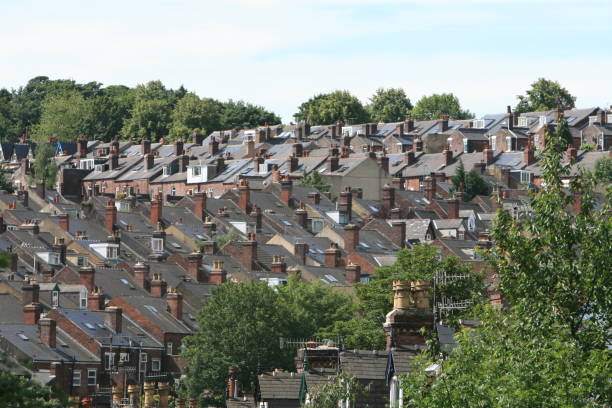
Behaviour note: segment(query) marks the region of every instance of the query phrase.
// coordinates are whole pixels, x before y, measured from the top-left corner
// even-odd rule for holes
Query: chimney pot
[[[121,333],[122,329],[122,310],[120,307],[112,306],[108,306],[105,310],[105,322],[108,327],[117,334]]]

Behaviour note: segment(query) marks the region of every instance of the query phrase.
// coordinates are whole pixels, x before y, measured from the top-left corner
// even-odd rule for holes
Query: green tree
[[[400,88],[379,88],[370,99],[370,104],[368,108],[372,120],[376,122],[396,122],[403,121],[408,114],[409,114],[413,107],[404,90]]]
[[[570,94],[568,90],[564,88],[556,81],[548,80],[544,78],[540,78],[531,84],[531,88],[526,91],[526,95],[518,95],[519,101],[514,111],[521,113],[525,112],[544,111],[556,109],[558,105],[562,105],[563,107],[574,106],[576,98]]]
[[[339,401],[347,401],[351,407],[369,392],[368,388],[361,384],[355,376],[344,373],[340,373],[328,382],[320,385],[316,385],[309,387],[308,391],[309,397],[308,403],[302,405],[302,407],[315,408],[337,408],[339,405]]]
[[[304,174],[300,181],[300,185],[305,186],[312,187],[317,189],[322,192],[328,191],[330,187],[324,180],[321,176],[319,172],[314,170],[308,175]]]
[[[171,114],[175,100],[174,93],[167,90],[163,84],[159,81],[151,81],[144,85],[138,85],[133,91],[134,102],[130,112],[130,117],[125,120],[124,125],[121,131],[122,136],[129,139],[134,138],[140,139],[147,138],[153,141],[158,141],[162,138],[168,136]]]
[[[278,289],[280,303],[289,314],[291,337],[298,338],[306,338],[313,337],[319,332],[331,326],[336,322],[349,320],[354,314],[352,297],[319,282],[311,283],[301,281],[294,275],[289,277],[287,285]]]
[[[424,368],[434,361],[424,356],[405,379],[404,396],[411,407],[481,407],[537,406],[542,407],[607,407],[612,403],[610,376],[612,361],[609,348],[611,321],[612,262],[609,255],[610,242],[610,190],[598,208],[595,204],[594,189],[596,182],[590,174],[583,172],[571,184],[569,192],[562,181],[570,169],[563,160],[566,143],[561,134],[546,131],[546,147],[541,155],[543,187],[533,194],[531,202],[532,216],[515,218],[506,210],[499,210],[492,234],[495,245],[487,257],[498,277],[498,288],[509,306],[503,310],[485,309],[478,314],[481,325],[460,335],[457,347],[444,361],[440,361],[442,375],[432,382],[424,373]],[[569,209],[577,193],[581,195],[581,211],[577,214]]]
[[[458,120],[474,118],[474,116],[470,111],[462,109],[458,98],[451,93],[446,94],[434,94],[430,96],[424,96],[417,102],[412,111],[412,116],[419,120],[432,120],[437,119],[442,115],[448,115],[450,118]]]
[[[464,192],[464,200],[469,201],[477,195],[489,195],[491,190],[490,186],[487,183],[476,171],[472,170],[470,172],[466,172],[462,161],[461,159],[456,169],[454,174],[451,178],[454,191],[460,191],[462,188]]]
[[[35,181],[44,183],[46,188],[50,189],[54,188],[58,171],[58,167],[54,159],[55,155],[55,148],[53,145],[46,143],[40,143],[36,145],[35,155],[35,160],[32,166],[34,174],[33,177]]]
[[[133,91],[129,88],[125,86],[113,85],[102,89],[101,94],[90,100],[92,107],[92,114],[91,134],[90,138],[97,139],[108,142],[119,136],[124,123],[129,117],[134,101]]]
[[[10,140],[14,140],[14,136],[12,135],[13,123],[13,119],[11,109],[12,94],[8,90],[3,88],[4,89],[0,89],[0,140],[5,141]]]
[[[0,190],[3,190],[8,192],[9,193],[13,193],[14,189],[12,184],[7,178],[7,173],[4,167],[5,166],[0,166]]]
[[[267,110],[263,107],[240,101],[229,100],[228,102],[223,103],[223,107],[221,115],[221,126],[223,129],[248,128],[262,126],[267,123],[270,125],[282,123],[280,117],[272,112]]]
[[[86,100],[78,91],[70,91],[66,93],[46,98],[42,106],[42,113],[39,124],[34,126],[32,132],[35,137],[41,142],[45,141],[50,137],[56,137],[60,140],[74,141],[81,135],[92,137],[93,113],[93,106],[90,100]]]
[[[332,124],[339,120],[347,122],[351,119],[353,123],[363,123],[371,120],[370,116],[367,110],[359,100],[347,91],[338,90],[331,93],[317,95],[300,105],[297,112],[294,116],[295,120],[300,121],[306,120],[313,125],[317,125]]]
[[[185,384],[187,393],[194,397],[200,396],[205,390],[220,397],[224,393],[228,367],[233,364],[239,368],[239,379],[245,391],[254,391],[258,373],[279,368],[291,368],[291,357],[289,351],[280,349],[279,338],[287,335],[287,319],[283,309],[279,305],[277,292],[264,283],[255,283],[239,284],[230,282],[215,288],[211,297],[199,312],[197,318],[200,329],[186,340],[187,346],[183,354],[189,363]]]
[[[196,129],[201,131],[206,135],[212,133],[212,131],[220,129],[221,125],[221,114],[223,110],[223,104],[213,99],[201,99],[193,93],[187,93],[184,97],[177,102],[172,113],[172,123],[170,129],[170,138],[174,140],[191,135]]]
[[[594,175],[597,181],[605,183],[612,183],[612,158],[608,157],[603,157],[596,162],[594,170]]]
[[[557,124],[556,132],[559,138],[564,141],[565,148],[572,146],[573,142],[573,138],[571,134],[567,120],[563,117],[561,117]]]

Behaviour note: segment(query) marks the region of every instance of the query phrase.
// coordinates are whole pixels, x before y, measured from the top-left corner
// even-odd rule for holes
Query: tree
[[[279,300],[284,309],[290,314],[286,317],[290,320],[291,337],[298,338],[307,338],[315,336],[320,331],[332,326],[335,322],[349,320],[354,315],[353,302],[351,297],[319,282],[311,283],[301,281],[294,275],[289,277],[287,285],[278,288]]]
[[[603,157],[596,162],[594,170],[594,175],[597,181],[605,183],[612,183],[612,158],[608,157]]]
[[[347,91],[342,91],[338,90],[331,93],[317,95],[300,105],[297,113],[293,115],[296,121],[306,121],[313,125],[320,125],[331,124],[340,121],[348,122],[350,120],[354,123],[360,123],[369,122],[371,119],[368,112],[359,100]]]
[[[564,141],[564,145],[566,149],[573,145],[573,138],[571,134],[567,120],[563,116],[558,120],[556,132],[560,140]]]
[[[475,116],[467,110],[462,109],[458,98],[451,93],[447,94],[434,94],[430,96],[424,96],[417,102],[412,111],[412,116],[419,120],[433,120],[437,119],[442,115],[447,115],[451,118],[457,120],[469,119]]]
[[[287,334],[287,322],[283,308],[278,307],[278,293],[264,283],[253,283],[239,284],[229,282],[213,289],[213,294],[198,313],[197,319],[200,329],[186,340],[186,348],[183,354],[189,362],[185,384],[187,394],[193,397],[201,396],[205,391],[217,396],[224,395],[228,367],[233,364],[239,368],[239,379],[244,391],[254,391],[258,373],[279,368],[291,368],[291,357],[287,350],[280,349],[279,338]]]
[[[0,140],[13,140],[12,134],[13,120],[11,109],[12,94],[8,90],[4,89],[0,89]]]
[[[175,99],[173,92],[167,90],[160,81],[151,81],[144,85],[138,85],[134,90],[134,103],[130,112],[130,117],[126,119],[123,127],[120,133],[126,138],[134,138],[141,139],[146,138],[153,141],[158,141],[169,134],[170,117]]]
[[[477,195],[489,195],[491,190],[490,186],[486,182],[478,173],[473,170],[466,172],[462,161],[461,159],[456,169],[454,174],[451,179],[454,191],[459,191],[463,190],[464,194],[464,201],[469,201]]]
[[[264,125],[267,123],[270,125],[281,123],[280,117],[270,111],[268,111],[263,107],[240,101],[229,100],[228,102],[223,103],[223,109],[221,115],[221,126],[223,129],[246,128],[250,128]]]
[[[170,129],[170,138],[174,140],[192,134],[196,129],[201,131],[207,135],[220,128],[221,122],[221,114],[223,110],[223,104],[213,99],[201,99],[193,93],[187,93],[184,97],[177,102],[172,113],[172,123]]]
[[[42,182],[46,188],[51,189],[54,187],[58,170],[58,167],[54,159],[55,155],[55,148],[51,144],[45,143],[38,143],[35,151],[36,155],[33,167],[34,174],[33,176],[36,182]]]
[[[14,189],[12,183],[7,179],[6,172],[4,166],[0,166],[0,190],[3,190],[9,193],[13,193]]]
[[[32,133],[41,143],[54,136],[60,140],[74,141],[81,135],[92,137],[93,112],[94,112],[91,100],[86,100],[81,94],[76,91],[70,91],[66,93],[46,98],[42,106],[42,112],[39,125],[34,125]]]
[[[317,189],[322,192],[328,191],[330,187],[324,180],[321,176],[319,172],[314,170],[308,175],[304,174],[300,181],[300,185],[305,186],[312,187]]]
[[[102,89],[102,93],[91,100],[93,115],[91,130],[91,138],[97,139],[108,142],[119,136],[124,123],[130,116],[130,112],[133,106],[134,100],[133,91],[128,87],[117,85],[113,85]]]
[[[349,406],[353,406],[361,398],[366,395],[369,391],[367,387],[363,386],[355,376],[344,373],[340,373],[328,382],[321,385],[317,385],[313,386],[308,389],[309,401],[301,406],[303,407],[314,408],[338,408],[340,400],[348,402]]]
[[[519,101],[514,111],[521,113],[525,112],[544,111],[556,109],[558,105],[565,107],[575,106],[576,97],[572,96],[567,89],[563,88],[557,81],[548,80],[544,78],[540,78],[532,83],[530,89],[526,91],[526,95],[518,95]]]
[[[370,99],[371,102],[368,108],[372,120],[376,122],[396,122],[403,121],[408,114],[409,114],[413,107],[404,90],[400,88],[379,88],[376,92]]]
[[[492,232],[495,247],[486,255],[499,280],[497,287],[509,306],[498,311],[487,307],[477,313],[482,325],[459,335],[457,348],[444,360],[438,360],[442,374],[432,382],[423,371],[434,360],[424,356],[405,379],[404,396],[412,407],[484,406],[491,407],[523,406],[606,407],[612,403],[609,378],[612,362],[608,347],[611,321],[612,262],[609,255],[610,242],[610,190],[597,210],[594,200],[595,179],[587,172],[580,173],[567,191],[562,179],[570,170],[563,160],[566,143],[562,136],[549,130],[545,133],[546,145],[541,155],[543,187],[532,194],[530,217],[514,217],[506,210],[499,210]],[[578,214],[569,208],[579,193],[581,206]]]

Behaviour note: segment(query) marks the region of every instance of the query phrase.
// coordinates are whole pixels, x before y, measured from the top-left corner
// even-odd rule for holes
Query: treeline
[[[0,141],[15,141],[27,131],[33,138],[45,140],[52,136],[62,140],[74,140],[82,134],[89,139],[108,141],[116,137],[124,139],[140,139],[146,137],[157,142],[161,137],[173,139],[185,137],[198,130],[206,134],[219,129],[244,128],[280,123],[280,117],[262,107],[242,101],[219,101],[212,98],[202,98],[182,87],[175,90],[166,88],[161,81],[153,81],[131,88],[119,85],[104,86],[100,82],[79,83],[67,79],[52,80],[43,75],[29,80],[27,85],[14,90],[0,89]]]

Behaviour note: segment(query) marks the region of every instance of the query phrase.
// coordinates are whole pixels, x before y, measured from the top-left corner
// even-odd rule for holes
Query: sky
[[[339,89],[348,90],[366,104],[377,88],[402,87],[413,103],[426,94],[451,92],[458,96],[463,106],[478,115],[502,112],[539,77],[557,80],[577,98],[577,107],[612,106],[612,18],[612,1],[606,0],[265,0],[186,0],[22,1],[0,0],[0,88],[18,88],[35,76],[44,75],[54,79],[69,78],[79,82],[97,81],[107,85],[121,84],[130,86],[158,79],[171,89],[182,85],[202,97],[243,100],[263,106],[277,113],[288,123],[300,104],[314,95]]]

